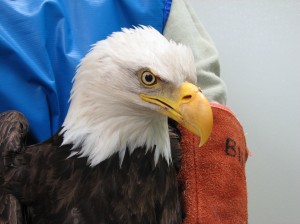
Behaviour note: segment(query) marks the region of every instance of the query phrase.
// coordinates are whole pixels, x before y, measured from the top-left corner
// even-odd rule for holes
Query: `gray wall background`
[[[221,76],[228,86],[228,99],[227,104],[236,114],[243,125],[246,133],[247,143],[253,154],[247,161],[247,176],[249,200],[249,224],[300,224],[300,218],[300,72],[300,0],[223,0],[189,0],[198,16],[214,41],[219,51],[221,67]]]

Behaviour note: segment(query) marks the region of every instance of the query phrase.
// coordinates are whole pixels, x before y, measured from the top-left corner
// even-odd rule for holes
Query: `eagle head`
[[[142,26],[130,29],[124,29],[120,32],[116,32],[104,40],[97,42],[82,60],[75,75],[70,100],[70,107],[61,132],[64,139],[63,144],[73,144],[74,154],[78,153],[82,156],[87,156],[91,166],[95,166],[115,153],[119,153],[121,165],[126,151],[133,152],[136,148],[144,146],[149,150],[155,150],[154,158],[156,163],[161,155],[169,163],[171,159],[171,155],[167,116],[176,121],[201,138],[200,146],[204,144],[209,137],[212,127],[212,112],[209,104],[199,88],[194,85],[196,81],[196,70],[192,52],[188,47],[168,40],[152,27]]]

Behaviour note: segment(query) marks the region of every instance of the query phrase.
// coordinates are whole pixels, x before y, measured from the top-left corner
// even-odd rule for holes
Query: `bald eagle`
[[[185,46],[166,39],[153,28],[142,26],[114,33],[106,39],[95,44],[92,49],[82,60],[75,75],[70,100],[70,107],[61,129],[48,140],[39,144],[27,146],[25,140],[28,130],[28,123],[22,114],[14,111],[5,112],[0,115],[0,148],[1,152],[0,205],[0,223],[10,220],[10,223],[22,223],[26,218],[26,223],[162,223],[181,223],[182,219],[176,174],[176,160],[173,153],[176,148],[172,148],[172,139],[169,134],[168,117],[177,122],[201,138],[200,145],[204,144],[209,137],[212,127],[212,113],[209,104],[198,87],[193,84],[196,80],[196,71],[191,50]]]

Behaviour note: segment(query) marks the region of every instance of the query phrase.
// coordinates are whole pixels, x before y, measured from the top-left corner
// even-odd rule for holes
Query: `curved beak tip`
[[[200,139],[199,147],[201,147],[206,143],[209,141],[211,134],[213,126],[213,116],[211,108],[209,104],[206,107],[207,112],[206,110],[205,116],[202,117],[202,121],[201,130],[199,135]]]
[[[213,116],[212,109],[210,104],[204,95],[199,91],[197,91],[197,93],[193,95],[193,98],[187,103],[182,105],[181,108],[183,113],[184,121],[180,123],[186,128],[197,136],[201,138],[200,139],[199,147],[203,146],[209,139],[212,131],[213,125]]]

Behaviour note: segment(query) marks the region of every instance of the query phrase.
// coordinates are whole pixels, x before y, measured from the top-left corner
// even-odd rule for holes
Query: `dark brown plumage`
[[[75,156],[69,158],[71,145],[61,146],[62,137],[57,134],[44,143],[28,146],[24,145],[28,128],[28,124],[24,116],[14,111],[9,111],[0,115],[1,182],[0,195],[0,223],[85,223],[91,224],[95,223],[181,223],[181,217],[178,188],[176,181],[176,171],[179,167],[181,155],[177,136],[172,135],[171,144],[174,151],[173,163],[169,166],[164,158],[160,158],[156,166],[153,158],[155,150],[147,150],[142,147],[135,150],[130,156],[127,151],[121,168],[119,164],[119,156],[116,154],[94,167],[87,166],[87,158]]]

